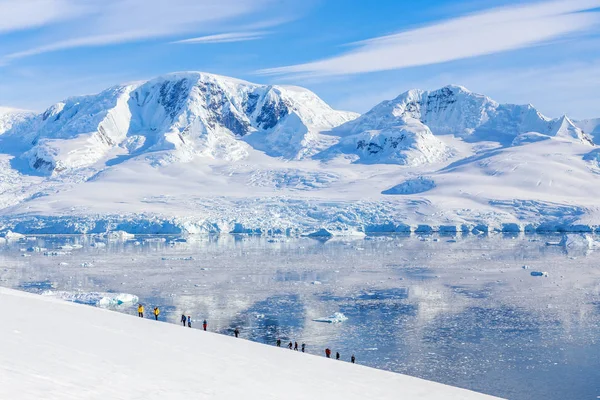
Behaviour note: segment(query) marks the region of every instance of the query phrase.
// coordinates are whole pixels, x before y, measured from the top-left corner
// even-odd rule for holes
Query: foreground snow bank
[[[0,399],[81,399],[205,399],[285,400],[324,399],[332,400],[397,399],[400,392],[403,399],[484,400],[492,397],[415,378],[263,345],[243,340],[134,317],[36,295],[0,288],[3,322],[0,326]]]

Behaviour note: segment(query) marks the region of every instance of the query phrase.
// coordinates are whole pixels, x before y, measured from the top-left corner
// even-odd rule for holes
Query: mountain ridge
[[[600,128],[600,119],[574,121],[567,117],[548,118],[531,105],[503,104],[454,84],[434,91],[411,90],[377,105],[364,115],[334,110],[311,91],[295,86],[263,85],[201,72],[185,72],[161,76],[146,81],[114,86],[98,94],[71,97],[39,113],[3,111],[0,115],[4,128],[0,129],[0,228],[37,233],[78,233],[116,228],[139,233],[246,233],[305,234],[325,229],[331,232],[395,232],[435,230],[455,231],[584,229],[588,233],[600,226],[600,209],[594,200],[600,196],[600,150],[591,139]]]

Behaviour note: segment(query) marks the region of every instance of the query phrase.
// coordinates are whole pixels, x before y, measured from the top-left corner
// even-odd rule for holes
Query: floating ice
[[[161,237],[157,238],[147,238],[143,240],[146,242],[166,242],[166,239]]]
[[[309,234],[306,236],[310,237],[325,238],[329,238],[333,236],[333,234],[327,230],[325,229],[321,229],[317,231]]]
[[[121,293],[116,295],[112,294],[107,294],[100,299],[97,305],[105,307],[126,304],[134,304],[138,302],[139,298],[133,294]]]
[[[46,248],[34,246],[32,247],[27,248],[27,252],[43,252],[47,250]]]
[[[44,252],[44,256],[61,256],[70,254],[69,252],[61,251],[47,251],[49,252]]]
[[[136,296],[131,294],[123,293],[115,294],[117,293],[89,292],[79,292],[57,291],[48,290],[43,292],[42,295],[61,299],[67,301],[83,304],[104,307],[108,307],[126,304],[136,304],[140,299]]]
[[[104,236],[107,240],[114,241],[122,241],[131,240],[135,238],[135,235],[124,231],[118,230],[120,231],[112,231],[105,234]]]
[[[548,272],[532,271],[530,274],[531,276],[540,277],[548,277]]]
[[[312,320],[316,322],[333,323],[340,323],[345,321],[348,319],[344,314],[340,312],[337,312],[332,315],[327,317],[323,317],[315,319]]]
[[[17,240],[25,238],[25,235],[10,231],[11,230],[9,230],[5,232],[1,234],[0,233],[0,237],[4,237],[7,240]]]

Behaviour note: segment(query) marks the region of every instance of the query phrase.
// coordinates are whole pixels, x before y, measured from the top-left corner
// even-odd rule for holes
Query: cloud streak
[[[204,36],[182,40],[176,41],[172,43],[179,44],[200,44],[223,43],[237,42],[255,40],[263,38],[269,32],[259,31],[249,32],[236,32],[226,33]]]
[[[26,1],[16,0],[0,0],[0,34],[10,32],[19,31],[51,24],[70,19],[84,14],[88,11],[85,5],[80,3],[74,3],[69,0],[30,0]]]
[[[25,3],[21,0],[0,0],[0,34],[43,26],[46,31],[38,35],[38,44],[0,57],[0,63],[43,53],[78,47],[98,46],[202,32],[221,31],[228,25],[237,23],[240,18],[264,11],[270,6],[282,2],[275,0],[175,0],[89,0],[85,2],[78,0],[29,0]],[[219,35],[213,35],[213,43],[217,42]],[[250,40],[250,32],[246,32],[246,40]],[[34,2],[39,8],[33,7],[29,1]],[[221,37],[221,42],[226,41],[228,37]],[[228,41],[234,40],[232,35]]]
[[[307,63],[262,70],[258,73],[269,75],[286,75],[310,77],[319,76],[346,75],[399,69],[440,63],[528,47],[579,32],[583,32],[600,23],[600,13],[591,11],[600,6],[600,0],[562,0],[519,6],[497,8],[474,14],[444,21],[428,26],[355,43],[356,49],[337,56]]]

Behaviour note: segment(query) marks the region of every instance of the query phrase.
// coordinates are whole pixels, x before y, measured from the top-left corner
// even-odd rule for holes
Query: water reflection
[[[131,293],[149,306],[158,305],[165,320],[177,324],[181,314],[191,315],[196,328],[207,318],[210,330],[230,335],[237,326],[243,338],[272,345],[276,340],[306,342],[308,352],[321,355],[325,346],[340,352],[344,361],[354,353],[360,363],[514,399],[593,399],[600,394],[600,271],[593,252],[568,252],[560,246],[547,246],[545,242],[560,242],[561,237],[503,236],[432,237],[369,237],[364,240],[267,239],[238,236],[183,238],[140,237],[125,243],[87,236],[43,237],[0,245],[0,284],[37,293]],[[341,312],[349,319],[339,324],[314,323],[314,319]],[[43,251],[26,251],[32,247],[69,252],[54,256],[45,256]],[[135,305],[113,306],[117,311],[135,314]],[[548,271],[548,277],[532,277],[530,271]],[[84,247],[65,250],[78,243]]]

